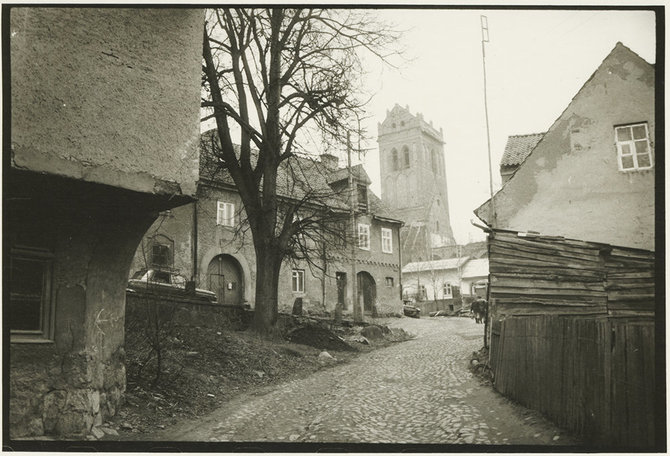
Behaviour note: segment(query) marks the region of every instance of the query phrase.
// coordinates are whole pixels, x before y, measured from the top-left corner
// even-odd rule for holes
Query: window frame
[[[381,227],[381,247],[382,253],[391,254],[393,253],[393,234],[392,229]],[[385,241],[388,241],[388,249],[385,245]]]
[[[218,226],[222,226],[235,227],[235,204],[230,202],[222,201],[217,201],[216,223]]]
[[[293,268],[291,277],[292,293],[305,293],[305,270],[301,269]]]
[[[653,169],[655,166],[649,138],[649,130],[647,122],[637,122],[635,123],[614,126],[615,143],[617,151],[617,160],[619,172],[633,172]],[[633,134],[633,128],[640,126],[644,126],[645,132],[645,137],[636,139]],[[638,157],[642,155],[647,155],[649,159],[649,166],[640,167],[638,163]],[[630,132],[630,140],[619,140],[619,130],[628,129]],[[638,153],[636,143],[646,141],[647,153]],[[631,157],[633,161],[633,167],[624,167],[623,162],[623,157]],[[628,146],[630,153],[623,153],[624,146]]]
[[[49,251],[41,249],[35,249],[20,247],[14,247],[10,249],[10,256],[9,279],[8,284],[10,301],[7,305],[11,306],[12,294],[12,268],[11,264],[15,260],[34,261],[42,264],[43,270],[40,305],[40,329],[13,329],[11,326],[11,316],[8,324],[10,332],[10,343],[54,343],[55,302],[52,288],[53,280],[53,272],[54,254]]]
[[[386,287],[391,288],[395,287],[394,286],[394,278],[389,276],[388,276],[386,277],[385,278],[385,283]]]
[[[370,224],[358,223],[357,228],[358,248],[364,250],[370,250]],[[365,240],[366,240],[365,244],[361,246],[362,234],[366,236]],[[362,233],[363,230],[366,233]],[[361,229],[364,228],[364,230]]]
[[[453,287],[448,283],[443,283],[442,291],[443,293],[443,298],[453,298]]]

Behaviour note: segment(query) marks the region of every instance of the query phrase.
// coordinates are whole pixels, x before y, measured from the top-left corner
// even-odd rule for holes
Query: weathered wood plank
[[[492,258],[495,255],[503,255],[510,259],[515,259],[519,262],[524,262],[528,260],[542,261],[557,266],[567,266],[579,268],[595,268],[600,267],[600,263],[597,258],[592,260],[590,259],[581,259],[569,257],[563,257],[552,252],[540,253],[531,253],[521,250],[513,248],[507,248],[493,243],[490,247],[490,254]]]
[[[546,289],[553,289],[576,290],[604,291],[604,283],[598,282],[564,281],[541,280],[537,279],[510,277],[503,277],[496,275],[491,277],[491,286],[499,287],[522,288],[520,287]]]
[[[521,242],[516,241],[514,242],[497,240],[492,244],[505,248],[517,250],[529,253],[554,255],[569,258],[581,259],[589,261],[600,261],[599,252],[597,249],[574,249],[564,248],[563,246],[554,244],[549,244]]]

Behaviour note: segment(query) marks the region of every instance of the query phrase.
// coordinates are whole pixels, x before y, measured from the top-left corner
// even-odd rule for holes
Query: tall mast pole
[[[495,220],[496,214],[495,209],[495,205],[493,197],[493,181],[491,149],[490,142],[489,119],[488,115],[487,92],[486,67],[485,58],[485,43],[489,42],[489,37],[487,17],[483,15],[480,16],[482,34],[482,38],[481,42],[482,50],[483,74],[484,80],[484,101],[486,124],[488,155],[489,174],[490,194],[490,214],[489,218],[491,226],[495,226]]]

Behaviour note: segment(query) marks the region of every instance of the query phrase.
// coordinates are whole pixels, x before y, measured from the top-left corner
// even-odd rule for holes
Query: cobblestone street
[[[535,413],[508,401],[472,375],[467,368],[471,354],[482,347],[483,326],[468,318],[438,318],[404,319],[389,320],[389,325],[403,328],[417,335],[415,339],[362,355],[351,362],[322,370],[306,378],[293,381],[238,398],[201,420],[166,430],[150,438],[151,440],[214,441],[424,443],[463,444],[570,445],[576,442]]]

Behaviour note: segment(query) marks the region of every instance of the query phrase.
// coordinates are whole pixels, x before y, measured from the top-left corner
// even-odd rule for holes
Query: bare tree
[[[212,9],[204,31],[204,106],[216,121],[219,148],[214,151],[233,180],[240,195],[255,248],[257,273],[256,278],[254,328],[261,333],[268,333],[277,321],[278,305],[277,298],[280,267],[286,257],[310,258],[313,248],[306,237],[323,238],[323,207],[313,208],[316,196],[313,188],[303,188],[299,198],[281,198],[280,167],[290,170],[285,175],[303,171],[296,168],[301,161],[291,159],[305,152],[304,144],[313,135],[318,135],[324,144],[341,144],[355,117],[362,117],[364,103],[357,85],[361,79],[363,53],[369,53],[383,60],[392,55],[397,34],[369,16],[372,12],[363,10],[282,9]],[[239,133],[239,141],[232,140],[235,132]],[[302,243],[298,234],[305,235]]]

